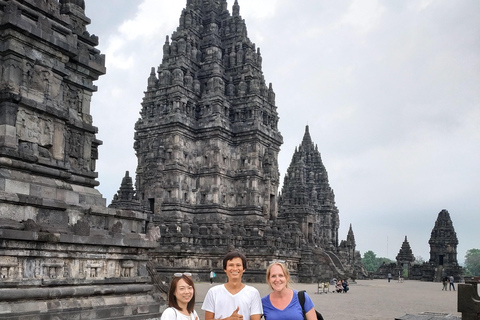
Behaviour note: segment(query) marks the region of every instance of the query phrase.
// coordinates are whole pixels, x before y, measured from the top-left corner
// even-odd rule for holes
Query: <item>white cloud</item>
[[[351,4],[347,12],[340,20],[340,25],[348,25],[352,27],[357,33],[366,33],[378,25],[382,16],[385,11],[379,0],[354,0]]]

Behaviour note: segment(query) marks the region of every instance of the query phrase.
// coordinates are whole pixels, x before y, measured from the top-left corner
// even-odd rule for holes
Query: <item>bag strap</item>
[[[299,302],[301,306],[303,315],[303,318],[306,319],[305,306],[304,308],[305,300],[305,290],[301,290],[303,291],[298,291],[298,296]]]

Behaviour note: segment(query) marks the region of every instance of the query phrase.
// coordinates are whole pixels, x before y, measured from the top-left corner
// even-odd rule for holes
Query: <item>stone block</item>
[[[12,304],[11,311],[13,314],[18,313],[28,313],[33,312],[44,313],[48,311],[48,308],[46,302],[42,301],[27,301],[25,302]]]
[[[150,307],[147,305],[142,305],[137,308],[137,313],[140,314],[147,314],[151,312]]]
[[[2,124],[4,125],[0,125],[0,146],[4,146],[14,148],[18,147],[17,146],[16,130],[14,126],[8,125]]]
[[[31,194],[30,193],[30,184],[25,182],[18,181],[7,179],[5,181],[5,189],[7,192],[16,193],[27,195]]]
[[[68,215],[61,211],[58,211],[49,209],[45,209],[41,208],[38,212],[37,217],[37,223],[52,225],[58,225],[67,226],[69,222]]]
[[[56,196],[57,200],[63,201],[68,204],[75,205],[79,205],[79,196],[77,193],[67,190],[57,190],[57,192]]]
[[[56,199],[57,197],[57,191],[56,189],[52,187],[42,186],[40,190],[40,194],[42,198],[52,199]]]

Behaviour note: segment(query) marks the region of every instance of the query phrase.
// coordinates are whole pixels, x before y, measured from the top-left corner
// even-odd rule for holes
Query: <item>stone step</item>
[[[17,320],[53,320],[64,319],[87,320],[99,319],[106,320],[135,320],[160,319],[160,314],[158,311],[160,307],[161,303],[156,303],[150,305],[138,306],[142,313],[134,315],[124,313],[131,313],[132,310],[128,310],[128,308],[133,306],[120,306],[98,307],[94,309],[78,310],[69,310],[44,313],[37,313],[39,312],[32,313],[0,314],[0,319]]]

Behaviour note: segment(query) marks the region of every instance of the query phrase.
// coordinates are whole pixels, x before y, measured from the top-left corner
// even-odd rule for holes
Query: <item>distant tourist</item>
[[[195,301],[195,286],[190,273],[175,273],[170,285],[168,296],[168,303],[169,307],[162,313],[161,320],[191,319],[199,320],[198,315],[194,309]]]
[[[449,285],[450,283],[449,288],[450,292],[452,288],[452,286],[454,291],[455,291],[454,278],[452,275],[449,277]]]
[[[442,291],[447,291],[447,283],[449,282],[449,278],[446,276],[444,276],[442,280],[442,282],[443,286]]]
[[[387,278],[388,278],[388,282],[391,282],[392,276],[392,274],[390,273],[388,273]]]
[[[343,291],[343,287],[342,280],[338,280],[336,286],[335,291],[338,293],[342,293]]]
[[[206,294],[202,307],[205,312],[205,320],[219,319],[240,320],[260,320],[263,312],[260,295],[257,289],[251,286],[246,285],[242,283],[242,276],[247,268],[247,261],[245,256],[241,253],[237,251],[233,251],[226,254],[223,260],[223,267],[227,277],[227,283],[211,287]]]
[[[210,276],[209,274],[210,280],[210,284],[213,284],[214,279],[216,276],[215,272],[211,269],[210,270]]]
[[[298,291],[289,288],[290,278],[289,272],[284,263],[274,262],[267,268],[266,277],[267,283],[273,291],[268,295],[262,298],[263,309],[265,320],[282,320],[286,319],[291,320],[316,320],[317,316],[315,310],[314,305],[310,297],[304,292],[304,301],[305,319],[304,317],[302,307],[299,300]]]
[[[348,292],[349,288],[347,280],[344,280],[342,283],[343,288],[343,292],[346,293]]]

